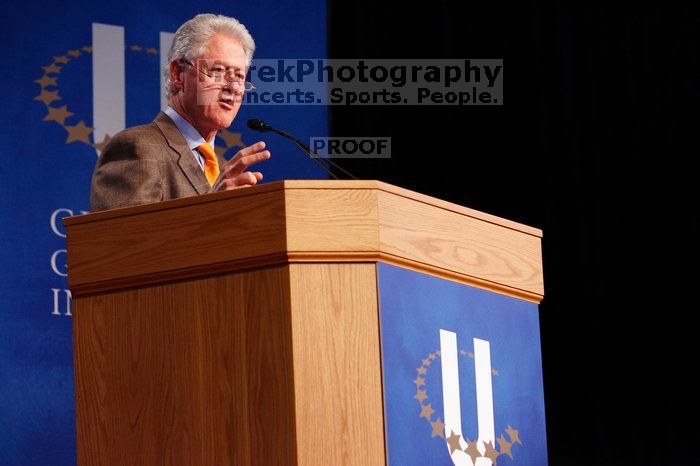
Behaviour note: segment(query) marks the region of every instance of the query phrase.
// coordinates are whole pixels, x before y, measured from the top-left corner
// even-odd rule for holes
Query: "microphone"
[[[259,132],[266,132],[268,131],[272,128],[264,122],[260,120],[256,119],[250,119],[247,121],[247,125],[249,128]]]
[[[258,132],[266,132],[271,131],[284,137],[290,140],[303,150],[306,154],[310,156],[313,161],[330,176],[337,181],[339,179],[332,170],[320,161],[321,158],[316,154],[307,146],[293,136],[283,131],[277,129],[258,119],[249,119],[247,122],[247,126],[251,129]],[[340,170],[353,179],[357,179],[357,178],[339,166],[327,159],[324,160],[330,164],[330,165]]]

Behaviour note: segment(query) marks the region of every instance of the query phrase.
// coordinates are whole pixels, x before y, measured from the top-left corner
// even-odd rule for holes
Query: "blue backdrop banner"
[[[194,2],[122,0],[118,2],[20,2],[4,10],[1,32],[5,81],[14,83],[0,109],[0,139],[6,164],[2,172],[2,255],[0,322],[0,465],[75,465],[76,459],[73,382],[72,326],[66,266],[65,235],[61,219],[88,211],[90,178],[102,143],[115,129],[151,122],[161,108],[161,69],[171,36],[184,21],[206,11],[235,17],[245,24],[257,42],[256,58],[326,59],[326,1],[314,0],[305,3],[262,0],[247,3],[207,0]],[[259,118],[303,138],[328,136],[327,106],[244,105],[230,129],[220,132],[215,145],[229,159],[242,147],[262,138],[244,127],[248,118]],[[259,166],[267,181],[289,178],[325,178],[324,174],[288,141],[265,137],[273,157]],[[95,83],[96,65],[102,77]]]

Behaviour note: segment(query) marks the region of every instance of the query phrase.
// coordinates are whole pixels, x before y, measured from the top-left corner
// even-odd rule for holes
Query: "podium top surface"
[[[537,302],[544,295],[541,254],[542,230],[378,181],[285,180],[242,189],[70,217],[64,220],[67,231],[69,283],[74,295],[269,265],[297,262],[387,262]]]

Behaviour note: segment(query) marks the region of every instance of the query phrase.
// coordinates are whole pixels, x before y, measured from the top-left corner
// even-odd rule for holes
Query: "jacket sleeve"
[[[97,162],[93,175],[90,191],[90,206],[92,212],[162,201],[163,197],[163,183],[162,162],[160,158],[160,151],[152,149],[138,134],[131,134],[128,130],[115,136],[103,150]]]

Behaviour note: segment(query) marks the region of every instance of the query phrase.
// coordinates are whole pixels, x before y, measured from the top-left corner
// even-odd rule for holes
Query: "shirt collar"
[[[191,150],[194,150],[205,142],[204,138],[199,133],[194,127],[175,111],[172,107],[168,106],[164,113],[170,117],[187,142],[188,146]],[[215,137],[208,141],[212,148],[214,148]]]

